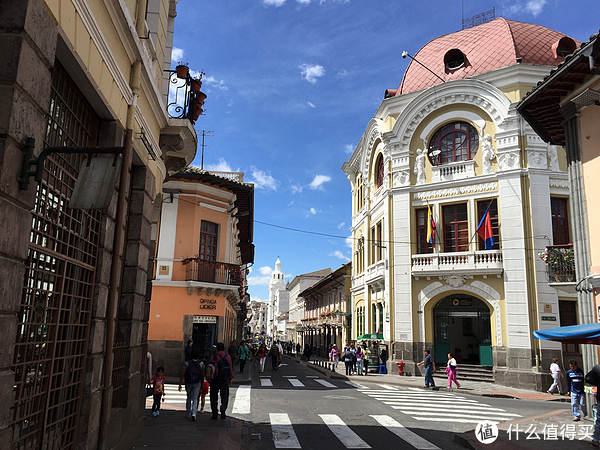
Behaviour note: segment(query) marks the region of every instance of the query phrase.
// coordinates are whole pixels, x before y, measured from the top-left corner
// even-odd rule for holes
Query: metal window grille
[[[127,343],[115,343],[113,350],[113,356],[114,360],[113,364],[112,379],[113,392],[112,397],[112,407],[121,406],[121,393],[124,387],[124,381],[126,377],[127,356],[128,352]]]
[[[15,373],[14,402],[11,408],[12,448],[16,450],[28,449],[61,450],[75,449],[85,374],[85,367],[93,300],[95,272],[100,230],[100,211],[71,210],[67,207],[81,163],[81,156],[54,154],[46,160],[43,181],[39,184],[32,216],[32,227],[21,302],[12,368]],[[88,103],[61,66],[56,64],[53,74],[51,102],[44,144],[48,146],[84,146],[95,145],[99,120]]]

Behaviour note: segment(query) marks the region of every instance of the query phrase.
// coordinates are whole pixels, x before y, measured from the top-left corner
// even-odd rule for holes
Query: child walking
[[[151,380],[151,384],[153,388],[153,398],[152,415],[156,418],[159,414],[160,407],[161,401],[161,397],[165,396],[164,387],[165,379],[163,375],[164,373],[164,369],[162,366],[158,366],[156,370],[156,374]]]
[[[198,395],[198,404],[200,404],[199,414],[200,413],[204,413],[205,399],[206,395],[209,393],[209,389],[210,385],[208,380],[204,379],[201,390],[200,391]]]

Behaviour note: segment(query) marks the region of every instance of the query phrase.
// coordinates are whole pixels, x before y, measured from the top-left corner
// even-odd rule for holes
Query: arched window
[[[379,155],[377,159],[376,168],[376,187],[378,188],[383,184],[384,174],[384,166],[383,159],[382,155]]]
[[[477,151],[479,146],[479,138],[477,130],[471,125],[465,122],[453,122],[445,125],[436,131],[430,141],[428,153],[429,159],[432,165],[436,165],[459,161],[472,160]]]

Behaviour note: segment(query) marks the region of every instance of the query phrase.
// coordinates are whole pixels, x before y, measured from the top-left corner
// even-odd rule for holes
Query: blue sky
[[[413,55],[427,42],[439,36],[460,30],[462,10],[467,17],[495,8],[497,17],[544,25],[584,42],[599,30],[600,10],[597,0],[430,0],[426,1],[376,0],[179,0],[175,23],[173,67],[180,61],[188,64],[192,72],[205,71],[202,91],[206,93],[205,112],[196,123],[196,129],[214,131],[205,140],[204,168],[208,170],[245,172],[244,181],[255,183],[255,261],[249,279],[251,298],[264,300],[268,299],[268,284],[277,257],[281,259],[283,272],[290,281],[297,275],[329,267],[335,269],[350,260],[351,187],[340,167],[350,156],[383,98],[385,89],[398,87],[408,63],[400,57],[403,50]],[[201,147],[192,165],[201,166]]]

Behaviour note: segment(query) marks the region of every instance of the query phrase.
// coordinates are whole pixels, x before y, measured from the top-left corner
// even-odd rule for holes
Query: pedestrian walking
[[[242,374],[249,354],[249,351],[247,346],[244,340],[242,340],[237,352],[240,368],[240,372],[238,373]]]
[[[351,352],[349,347],[346,347],[346,348],[343,355],[343,359],[345,366],[345,373],[347,376],[352,374],[353,359],[355,358],[355,355]]]
[[[227,352],[229,355],[231,359],[233,365],[237,365],[238,363],[238,357],[237,359],[238,349],[236,341],[237,340],[232,340],[227,350]]]
[[[156,375],[149,381],[153,388],[153,400],[152,413],[153,417],[159,416],[160,407],[161,403],[161,397],[164,397],[165,393],[164,388],[165,379],[163,375],[164,373],[164,369],[162,366],[158,366],[156,370]]]
[[[560,378],[565,376],[562,372],[558,363],[559,362],[558,358],[553,358],[553,361],[550,366],[550,372],[553,379],[553,383],[550,387],[547,392],[548,394],[552,394],[555,387],[558,389],[559,395],[563,395],[562,384],[561,386]]]
[[[269,352],[269,356],[271,357],[272,366],[272,370],[274,371],[278,370],[279,364],[279,359],[280,355],[279,348],[276,343],[273,343],[271,347]]]
[[[435,383],[433,377],[433,372],[435,372],[435,363],[430,353],[430,350],[426,349],[425,352],[424,360],[416,365],[424,365],[425,371],[425,387],[427,388],[431,387],[435,387]]]
[[[225,421],[229,398],[229,387],[233,378],[233,365],[230,355],[225,353],[225,347],[223,342],[218,342],[216,347],[217,351],[211,358],[209,362],[216,368],[215,374],[210,382],[210,395],[211,409],[212,415],[210,419],[217,420],[219,410],[221,414],[221,419]],[[219,394],[221,399],[221,405],[220,409],[218,407],[218,402]]]
[[[333,370],[336,372],[339,361],[340,352],[336,344],[333,344],[332,348],[329,354],[329,361],[334,363],[333,364]]]
[[[452,382],[456,383],[457,388],[460,388],[460,385],[456,379],[457,365],[456,361],[452,353],[448,353],[448,361],[446,369],[446,373],[448,374],[448,389],[452,389]]]
[[[296,358],[300,353],[301,347],[300,343],[297,343],[296,346]]]
[[[278,339],[276,342],[276,343],[279,350],[278,359],[278,368],[281,363],[283,353],[283,349],[282,345]]]
[[[598,409],[600,402],[600,364],[596,364],[592,369],[585,377],[585,382],[593,386],[596,386],[596,404],[594,407],[596,410],[596,418],[600,412]],[[592,437],[592,448],[599,448],[600,444],[600,420],[596,419],[595,422],[594,429]]]
[[[262,343],[259,348],[258,352],[258,358],[260,362],[260,367],[259,372],[262,373],[264,372],[265,362],[266,362],[267,354],[268,353],[266,347],[264,343]]]
[[[209,393],[209,389],[210,385],[208,381],[207,381],[205,377],[200,390],[198,397],[197,402],[200,406],[199,413],[204,413],[204,409],[205,405],[206,397]]]
[[[566,373],[567,385],[567,389],[571,396],[571,402],[573,418],[573,421],[580,421],[582,415],[587,417],[587,409],[584,391],[584,373],[582,369],[578,368],[576,360],[572,359],[569,362],[570,370]]]
[[[185,379],[185,389],[187,394],[186,399],[186,418],[191,418],[192,421],[196,421],[198,403],[198,399],[200,396],[200,392],[203,387],[205,369],[205,365],[200,359],[200,353],[198,349],[194,348],[192,351],[190,360],[185,362],[183,368],[179,381],[178,391],[181,392],[183,383]]]
[[[356,355],[357,369],[357,374],[362,376],[363,374],[364,376],[364,359],[365,355],[361,347],[359,345],[356,350]]]
[[[350,350],[352,353],[351,370],[351,374],[355,374],[356,372],[357,359],[356,354],[356,349],[354,343],[351,343],[350,346]]]

